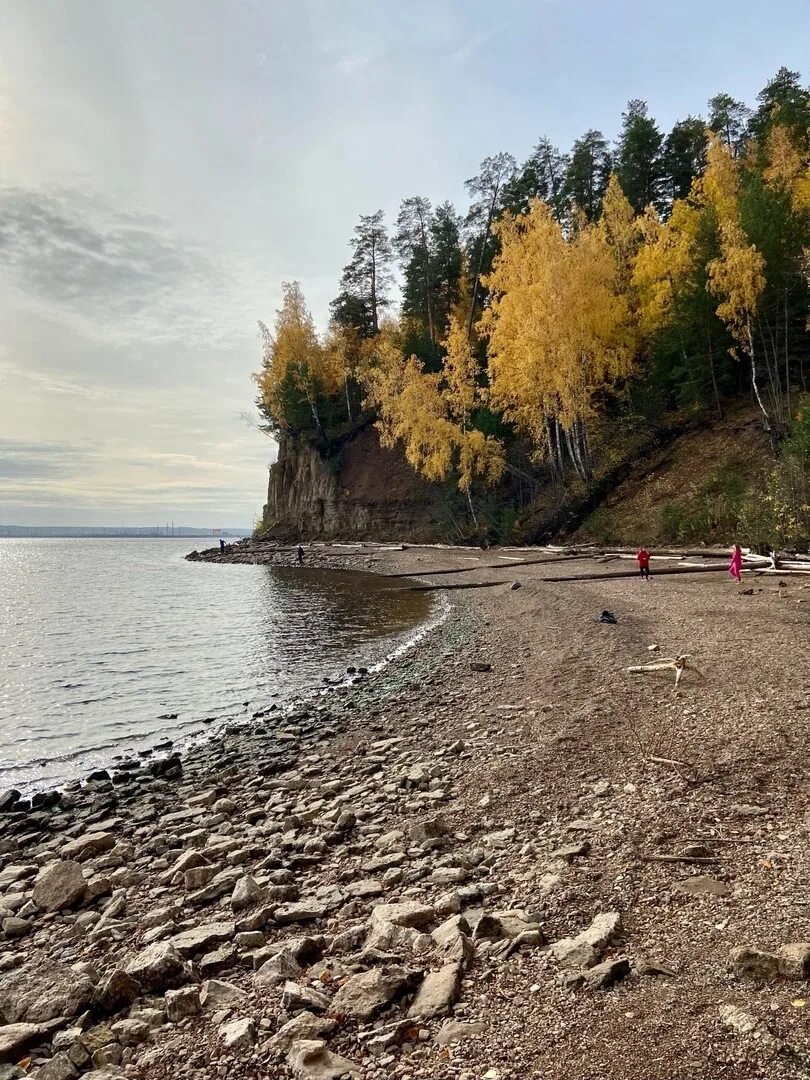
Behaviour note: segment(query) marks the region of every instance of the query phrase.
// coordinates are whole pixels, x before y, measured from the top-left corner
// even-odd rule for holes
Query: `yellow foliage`
[[[498,482],[504,470],[504,452],[500,442],[470,427],[471,414],[478,400],[476,381],[477,370],[462,324],[453,316],[447,339],[448,357],[442,372],[429,373],[415,356],[404,359],[395,329],[390,327],[374,340],[374,356],[364,375],[368,403],[378,411],[377,426],[382,444],[391,447],[401,442],[408,464],[430,481],[443,481],[455,470],[459,473],[458,487],[468,493],[476,476],[488,483]]]
[[[554,419],[569,431],[592,415],[594,396],[631,372],[635,340],[628,300],[621,288],[622,272],[602,227],[583,223],[568,241],[546,204],[535,200],[526,216],[500,219],[497,229],[502,249],[487,280],[491,302],[479,325],[489,338],[490,402],[532,440],[539,451],[545,444],[547,419]]]
[[[644,242],[636,254],[633,269],[632,280],[638,294],[641,329],[647,334],[654,332],[670,319],[673,301],[695,270],[696,246],[701,213],[692,200],[674,200],[669,221],[665,224],[661,223],[654,211],[650,207],[641,221],[641,230]]]

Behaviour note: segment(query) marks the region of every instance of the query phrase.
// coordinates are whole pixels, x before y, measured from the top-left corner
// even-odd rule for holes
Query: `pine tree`
[[[404,276],[402,304],[403,316],[420,319],[427,327],[431,352],[436,352],[436,333],[434,311],[433,259],[431,249],[431,231],[433,223],[433,213],[429,199],[413,196],[402,201],[396,224],[397,231],[394,238],[394,245],[401,261]]]
[[[669,204],[676,199],[685,199],[689,194],[694,179],[702,173],[705,166],[707,144],[706,123],[702,118],[690,116],[676,123],[666,139],[663,152],[664,193]]]
[[[665,169],[662,151],[663,137],[654,120],[648,116],[647,103],[638,99],[628,101],[627,110],[622,115],[623,123],[615,158],[615,167],[622,189],[636,213],[642,213],[649,204],[658,210],[662,210]]]
[[[758,95],[759,106],[751,118],[749,126],[750,135],[764,145],[771,130],[777,124],[785,128],[794,144],[805,154],[810,148],[810,90],[801,86],[801,74],[783,66]]]
[[[383,220],[383,212],[380,210],[370,215],[361,215],[359,224],[354,228],[354,238],[349,242],[353,250],[353,257],[343,270],[340,282],[340,293],[330,306],[334,322],[345,327],[354,327],[363,338],[378,334],[381,315],[389,303],[388,292],[392,282],[391,268],[393,251]]]
[[[747,130],[751,112],[745,104],[724,93],[719,93],[709,100],[708,105],[709,109],[708,128],[718,136],[728,148],[734,158],[738,157],[744,148],[747,137]]]
[[[432,279],[434,290],[434,320],[438,339],[442,340],[446,336],[451,314],[460,300],[463,269],[463,256],[461,246],[461,221],[453,205],[448,201],[436,207],[431,225],[430,236]]]
[[[606,190],[611,170],[611,158],[606,140],[600,131],[591,130],[574,143],[566,171],[562,194],[566,209],[566,215],[570,218],[577,209],[583,213],[588,221],[596,221],[601,211],[602,199]]]
[[[504,207],[512,214],[528,214],[531,199],[540,198],[551,206],[560,221],[564,214],[564,184],[569,161],[551,142],[547,137],[542,137],[514,179],[507,187],[504,197]]]
[[[487,272],[496,250],[492,230],[493,223],[503,207],[504,192],[514,177],[517,165],[511,154],[502,152],[485,159],[481,164],[479,174],[464,183],[469,193],[474,198],[467,216],[467,225],[472,237],[471,250],[471,264],[475,267],[472,279],[472,288],[470,306],[467,318],[467,332],[468,340],[472,339],[473,324],[478,310],[482,275]]]

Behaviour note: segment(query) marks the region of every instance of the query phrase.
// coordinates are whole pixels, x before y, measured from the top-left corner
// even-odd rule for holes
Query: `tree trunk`
[[[724,415],[717,382],[713,354],[711,334],[710,328],[707,333],[708,343],[708,355],[711,379],[715,403],[718,415],[718,419],[722,420]]]
[[[436,341],[434,323],[432,297],[432,286],[430,270],[430,260],[423,216],[420,209],[419,216],[420,230],[424,267],[426,298],[426,308],[431,346],[435,352],[436,346]]]
[[[773,442],[772,429],[770,417],[761,397],[757,380],[757,376],[753,335],[750,316],[746,322],[751,368],[751,374],[752,386],[757,403],[763,417],[765,430],[773,447]]]
[[[377,305],[376,280],[376,246],[374,238],[372,236],[371,247],[371,297],[372,319],[372,332],[375,337],[379,332]]]

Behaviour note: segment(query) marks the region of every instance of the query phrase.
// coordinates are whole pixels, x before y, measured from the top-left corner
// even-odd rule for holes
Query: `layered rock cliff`
[[[348,438],[337,455],[326,461],[313,446],[288,439],[280,440],[278,459],[270,468],[267,502],[263,517],[265,533],[276,537],[318,539],[343,538],[429,542],[446,538],[448,489],[424,481],[408,466],[401,454],[381,447],[375,428],[368,426]]]

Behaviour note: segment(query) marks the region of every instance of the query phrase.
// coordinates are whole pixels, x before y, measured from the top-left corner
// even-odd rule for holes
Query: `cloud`
[[[8,186],[0,188],[0,256],[7,282],[21,302],[64,320],[85,335],[119,345],[135,343],[156,345],[182,342],[187,346],[223,347],[231,345],[236,331],[246,332],[252,287],[240,298],[243,284],[223,260],[216,260],[199,246],[175,234],[157,216],[116,211],[96,194],[65,189],[43,190]]]
[[[21,440],[0,439],[0,493],[21,481],[29,483],[41,480],[50,482],[63,477],[76,474],[86,467],[93,456],[93,451],[73,443],[41,442],[29,442]]]

